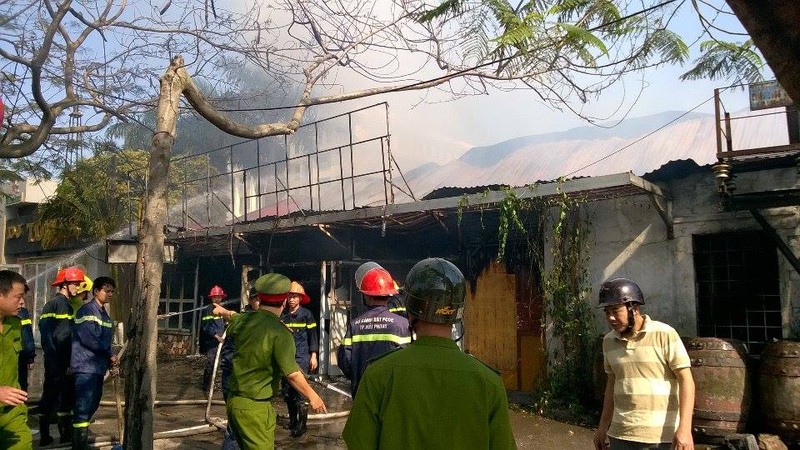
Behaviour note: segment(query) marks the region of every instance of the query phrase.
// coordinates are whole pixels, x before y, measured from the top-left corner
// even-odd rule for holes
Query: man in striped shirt
[[[695,389],[690,367],[690,360],[677,332],[668,325],[651,319],[640,312],[639,307],[645,303],[639,285],[625,278],[617,278],[602,283],[599,294],[599,306],[603,308],[605,317],[612,329],[603,339],[604,366],[608,377],[600,422],[594,438],[595,449],[602,450],[694,449],[691,426]]]

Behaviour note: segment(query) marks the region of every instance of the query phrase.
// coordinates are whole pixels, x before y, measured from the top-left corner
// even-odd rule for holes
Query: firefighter
[[[411,342],[408,320],[388,310],[387,303],[390,297],[398,294],[394,281],[389,273],[375,262],[368,262],[361,265],[356,271],[356,284],[363,297],[364,302],[368,310],[349,322],[344,340],[337,351],[337,360],[344,375],[351,380],[351,391],[355,398],[361,377],[369,360],[385,353],[406,345]]]
[[[18,363],[22,347],[21,324],[18,317],[20,306],[23,302],[26,289],[26,280],[18,273],[8,270],[1,270],[0,275],[0,448],[11,450],[26,450],[32,448],[32,437],[31,432],[27,425],[27,407],[25,403],[28,398],[27,393],[21,389],[18,380]]]
[[[204,354],[206,358],[203,376],[203,390],[208,391],[210,387],[218,345],[222,342],[222,337],[225,327],[225,321],[220,317],[213,314],[214,307],[228,297],[225,291],[219,285],[214,285],[210,290],[208,296],[211,303],[205,308],[201,319],[200,334],[200,352]]]
[[[100,276],[94,280],[92,291],[92,299],[80,308],[75,316],[75,320],[70,369],[74,375],[75,392],[82,393],[76,398],[73,419],[73,435],[72,446],[73,450],[83,450],[88,448],[88,428],[92,417],[98,408],[103,388],[103,379],[106,372],[117,361],[112,349],[113,323],[105,307],[112,299],[116,287],[113,278]]]
[[[408,347],[386,354],[370,363],[364,374],[342,435],[350,450],[386,448],[447,449],[479,448],[497,450],[517,448],[510,425],[507,397],[501,376],[477,359],[461,351],[451,337],[452,326],[462,316],[466,298],[466,282],[460,270],[450,262],[440,258],[429,258],[419,262],[410,269],[404,288],[410,324],[417,337]]]
[[[283,275],[273,273],[260,276],[254,284],[259,294],[260,306],[256,312],[239,314],[217,304],[213,312],[229,320],[228,334],[235,340],[232,370],[226,406],[229,422],[238,445],[245,450],[274,449],[274,436],[276,421],[275,411],[270,400],[278,390],[281,377],[286,377],[289,383],[309,400],[311,408],[316,412],[327,412],[326,406],[319,396],[310,386],[295,360],[295,344],[291,333],[280,321],[280,314],[286,304],[291,282]]]
[[[78,289],[86,277],[82,269],[76,266],[72,266],[60,270],[51,285],[57,288],[55,296],[44,305],[39,321],[40,340],[44,356],[45,372],[41,400],[39,406],[40,446],[45,446],[54,442],[50,432],[50,422],[54,412],[58,417],[58,427],[61,443],[72,442],[72,424],[71,415],[74,403],[73,377],[69,372],[74,315],[69,299],[78,295]]]
[[[88,276],[84,276],[84,280],[81,282],[76,290],[76,295],[71,297],[69,302],[72,309],[72,315],[75,316],[77,312],[87,301],[88,295],[92,290],[93,284],[92,280]]]
[[[311,312],[302,306],[310,303],[310,298],[305,292],[303,287],[299,282],[293,281],[290,287],[287,306],[281,317],[281,321],[292,331],[296,348],[295,359],[303,372],[312,373],[317,369],[318,363],[317,357],[319,348],[316,320]],[[282,383],[282,394],[287,406],[290,420],[288,426],[292,437],[301,437],[307,430],[308,404],[305,398],[283,378]]]
[[[20,311],[18,315],[21,323],[22,347],[18,363],[18,377],[21,390],[28,391],[28,384],[29,372],[33,369],[36,353],[35,343],[33,333],[31,316],[29,311],[24,307],[24,299],[20,307]],[[27,284],[25,292],[27,293]]]

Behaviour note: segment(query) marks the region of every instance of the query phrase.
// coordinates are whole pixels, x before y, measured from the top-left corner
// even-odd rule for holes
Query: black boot
[[[55,442],[50,434],[50,417],[47,415],[40,415],[39,419],[40,439],[39,446],[47,446]]]
[[[287,403],[289,422],[285,427],[287,429],[291,431],[297,426],[298,420],[298,412],[297,403],[290,399]]]
[[[88,440],[88,427],[83,427],[79,428],[74,428],[72,434],[72,450],[85,450],[89,449]]]
[[[308,403],[302,401],[297,404],[298,414],[297,426],[292,428],[291,435],[293,437],[299,437],[306,433],[307,428],[308,408]]]
[[[58,429],[60,437],[59,443],[68,443],[72,442],[73,429],[72,422],[72,415],[62,415],[58,417]]]

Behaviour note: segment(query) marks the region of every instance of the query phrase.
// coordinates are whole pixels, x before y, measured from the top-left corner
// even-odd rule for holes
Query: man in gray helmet
[[[642,292],[636,283],[624,278],[616,278],[602,283],[599,293],[599,305],[612,330],[603,338],[604,368],[608,375],[601,418],[594,440],[596,450],[649,450],[694,449],[691,427],[695,388],[692,376],[690,359],[677,332],[667,324],[653,320],[640,312],[640,306],[645,304]]]
[[[510,424],[506,391],[499,375],[477,359],[460,351],[451,337],[452,324],[462,315],[466,294],[466,282],[461,272],[455,265],[441,258],[430,258],[417,263],[408,274],[404,288],[410,325],[418,338],[406,348],[387,353],[371,362],[364,374],[343,433],[348,449],[406,448],[417,449],[462,449],[467,448],[512,449],[516,447]]]

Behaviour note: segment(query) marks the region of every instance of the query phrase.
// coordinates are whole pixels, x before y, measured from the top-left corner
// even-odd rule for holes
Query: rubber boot
[[[39,443],[40,446],[47,446],[55,442],[50,433],[50,417],[46,415],[40,415],[39,418],[40,442]]]
[[[58,417],[58,428],[60,436],[59,443],[68,443],[72,442],[73,429],[72,422],[72,415],[62,415]]]
[[[89,433],[88,427],[81,427],[79,428],[74,428],[72,432],[72,450],[85,450],[89,449],[88,441]]]
[[[298,412],[298,416],[297,425],[292,428],[291,435],[293,437],[299,437],[303,435],[307,430],[308,407],[308,403],[304,401],[297,405]]]
[[[298,412],[297,403],[293,401],[288,401],[287,404],[289,420],[289,424],[284,427],[291,431],[297,426],[298,420]]]

